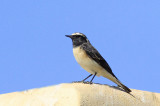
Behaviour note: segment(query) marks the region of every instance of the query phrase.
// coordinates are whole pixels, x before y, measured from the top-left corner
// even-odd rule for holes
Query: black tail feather
[[[132,92],[129,88],[122,84],[121,83],[121,87],[128,93]]]
[[[118,80],[116,81],[119,83],[117,83],[119,87],[120,87],[125,91],[128,93],[132,92],[128,87],[124,85]]]

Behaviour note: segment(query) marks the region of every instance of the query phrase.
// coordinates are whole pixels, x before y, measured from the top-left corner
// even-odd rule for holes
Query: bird
[[[118,87],[121,87],[125,92],[130,93],[131,91],[128,87],[121,83],[119,79],[116,77],[112,71],[112,70],[107,62],[101,55],[92,45],[88,39],[83,33],[77,32],[70,35],[64,35],[67,37],[71,38],[73,47],[73,54],[76,60],[84,70],[88,71],[91,74],[85,78],[82,82],[86,82],[84,81],[93,75],[94,75],[89,83],[92,84],[92,82],[96,75],[97,77],[102,76],[112,81],[118,85]]]

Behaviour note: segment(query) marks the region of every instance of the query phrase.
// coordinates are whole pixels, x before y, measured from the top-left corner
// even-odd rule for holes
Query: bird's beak
[[[67,37],[72,38],[72,35],[64,35]]]

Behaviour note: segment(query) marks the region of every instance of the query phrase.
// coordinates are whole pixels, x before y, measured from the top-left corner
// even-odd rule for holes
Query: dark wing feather
[[[105,60],[95,48],[89,43],[89,44],[86,43],[84,44],[80,47],[83,47],[81,48],[85,50],[87,55],[92,59],[98,63],[100,65],[107,71],[112,75],[118,80],[118,79],[113,73],[109,65]]]

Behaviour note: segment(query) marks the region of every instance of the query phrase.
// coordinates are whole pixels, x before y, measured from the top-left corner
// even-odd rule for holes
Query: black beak
[[[67,37],[71,38],[73,36],[71,35],[64,35]]]

